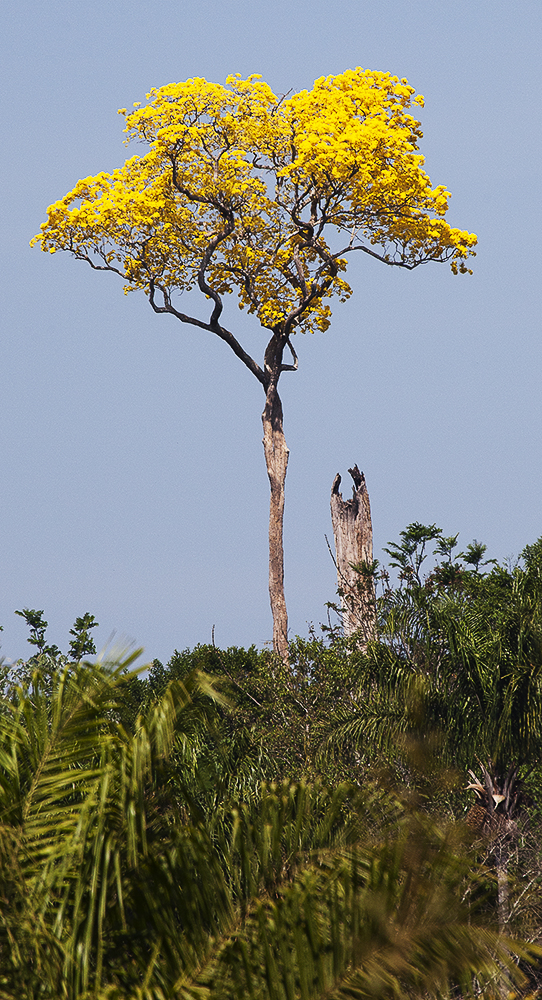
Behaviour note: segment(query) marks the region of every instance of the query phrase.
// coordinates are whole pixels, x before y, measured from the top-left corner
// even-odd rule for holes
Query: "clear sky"
[[[60,254],[51,257],[27,246],[50,205],[83,177],[121,165],[126,156],[118,108],[143,100],[148,89],[197,75],[221,83],[229,73],[260,73],[277,93],[310,87],[316,77],[358,66],[404,75],[425,97],[423,150],[431,180],[453,191],[448,221],[480,237],[473,277],[454,277],[445,264],[404,272],[360,256],[348,270],[355,296],[346,304],[335,303],[329,332],[298,339],[299,371],[281,379],[286,435],[290,450],[285,528],[286,588],[292,634],[307,634],[307,622],[320,623],[337,586],[324,535],[331,536],[329,497],[333,476],[355,463],[366,473],[373,513],[375,553],[411,521],[435,522],[465,546],[476,537],[500,560],[513,555],[542,534],[541,381],[541,95],[542,4],[488,0],[295,0],[152,0],[0,0],[3,139],[1,218],[2,346],[0,592],[3,655],[11,660],[28,655],[25,624],[12,612],[25,606],[45,610],[49,640],[66,649],[73,619],[89,610],[100,621],[96,644],[133,639],[149,660],[210,639],[213,624],[219,646],[264,644],[272,634],[267,588],[267,480],[261,443],[262,387],[216,337],[153,314],[143,294],[123,297],[121,282]],[[265,341],[258,327],[234,308],[228,322],[259,359]]]

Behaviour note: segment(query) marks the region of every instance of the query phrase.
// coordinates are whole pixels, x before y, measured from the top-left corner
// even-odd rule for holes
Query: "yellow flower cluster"
[[[343,276],[347,254],[360,247],[388,262],[412,267],[427,260],[448,260],[455,274],[467,271],[466,261],[475,249],[476,236],[452,227],[444,220],[450,194],[444,186],[432,187],[419,152],[420,124],[408,111],[424,103],[404,78],[358,69],[317,80],[312,89],[280,100],[258,76],[228,78],[225,87],[197,78],[149,92],[146,105],[118,111],[125,117],[127,141],[144,141],[146,153],[130,158],[120,170],[79,181],[73,190],[49,208],[47,221],[33,240],[46,251],[66,250],[80,258],[122,274],[126,290],[162,288],[168,293],[189,290],[203,274],[208,287],[220,295],[235,290],[241,307],[256,315],[263,326],[275,329],[295,315],[294,329],[305,331],[328,328],[331,312],[325,300],[336,294],[344,300],[351,292]]]

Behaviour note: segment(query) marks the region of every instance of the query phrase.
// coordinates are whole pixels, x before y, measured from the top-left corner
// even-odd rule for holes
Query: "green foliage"
[[[391,558],[390,566],[399,570],[399,580],[422,586],[421,573],[421,567],[427,556],[426,547],[429,542],[435,540],[442,540],[442,531],[433,524],[427,527],[415,521],[400,533],[401,543],[391,543],[383,549]]]
[[[187,790],[169,794],[169,761],[180,746],[188,767],[213,716],[202,707],[224,704],[205,675],[192,673],[173,681],[139,716],[131,733],[117,721],[119,704],[133,677],[129,662],[68,666],[55,674],[50,695],[38,675],[0,712],[0,995],[7,1000],[118,998],[129,1000],[268,998],[369,997],[445,995],[454,985],[465,992],[479,983],[491,997],[507,976],[520,977],[507,944],[477,921],[465,894],[470,864],[459,828],[435,823],[390,790],[298,783],[263,784],[252,798],[225,801],[220,819],[205,818]]]
[[[401,533],[401,543],[387,547],[394,567],[399,569],[399,588],[393,588],[384,573],[384,592],[378,603],[378,639],[370,644],[366,656],[352,661],[357,686],[354,713],[344,705],[337,705],[332,742],[339,746],[350,745],[368,756],[386,750],[393,755],[399,734],[415,730],[420,723],[429,732],[439,731],[446,760],[465,769],[479,760],[492,761],[497,772],[503,775],[513,762],[527,766],[538,759],[542,749],[542,544],[526,547],[523,564],[512,568],[482,560],[486,548],[476,541],[454,563],[453,554],[458,536],[445,537],[439,528],[414,523]],[[420,572],[430,540],[436,540],[435,554],[442,559],[423,579]]]
[[[42,656],[56,659],[62,656],[60,649],[55,645],[46,645],[45,634],[49,623],[43,619],[44,612],[26,608],[21,611],[15,611],[16,614],[24,618],[30,630],[30,635],[26,641],[36,648],[36,653],[29,663],[37,664]],[[76,618],[74,625],[69,634],[74,637],[70,642],[69,660],[80,662],[85,656],[97,654],[95,645],[90,635],[90,630],[99,626],[93,615],[87,612],[83,616]]]
[[[400,578],[395,588],[384,570],[378,601],[378,638],[363,652],[335,630],[290,644],[290,668],[270,652],[206,646],[174,653],[166,667],[155,660],[144,677],[133,668],[134,657],[116,662],[77,663],[46,647],[44,613],[24,609],[36,654],[13,676],[0,701],[0,1000],[269,1000],[501,997],[514,988],[522,995],[537,984],[532,945],[513,944],[495,929],[499,925],[532,942],[541,937],[540,776],[536,766],[542,752],[542,540],[527,548],[514,568],[485,560],[485,547],[476,541],[456,557],[457,537],[415,522],[388,551]],[[478,773],[484,761],[489,786],[505,774],[512,790],[510,803],[497,802],[497,820],[473,836],[457,819],[473,801],[457,788],[470,767]],[[95,620],[88,613],[74,622],[72,658],[88,653]],[[530,801],[531,829],[522,827],[522,807]],[[431,546],[437,562],[423,576]]]
[[[43,619],[44,611],[25,608],[14,613],[25,619],[30,631],[27,641],[37,651],[27,660],[18,660],[14,666],[0,665],[0,695],[7,699],[12,698],[16,689],[19,685],[30,686],[35,671],[39,670],[42,681],[50,697],[54,674],[70,661],[79,662],[85,657],[96,653],[95,645],[90,635],[90,630],[98,626],[93,615],[87,613],[77,618],[69,634],[74,637],[70,642],[70,650],[68,656],[64,655],[56,645],[47,645],[45,635],[49,623]]]
[[[93,640],[90,634],[91,629],[98,627],[99,623],[96,621],[94,616],[87,612],[84,616],[76,618],[73,629],[70,630],[70,635],[75,636],[70,642],[70,651],[69,656],[72,661],[79,662],[86,656],[92,655],[96,655],[96,648]]]
[[[487,550],[487,546],[485,544],[478,542],[476,539],[468,545],[465,553],[460,553],[460,557],[465,563],[465,564],[474,568],[475,572],[478,572],[480,566],[491,565],[496,565],[496,560],[493,559],[482,561],[484,555]]]
[[[45,642],[45,633],[49,623],[43,619],[43,610],[39,611],[25,608],[21,611],[15,611],[16,614],[24,618],[30,629],[30,635],[27,641],[33,646],[37,647],[37,655],[48,655],[54,657],[60,655],[60,650],[56,645],[48,646]]]
[[[232,791],[239,775],[254,782],[262,780],[292,780],[321,778],[332,783],[353,778],[350,766],[339,754],[323,759],[319,752],[322,734],[328,718],[331,705],[348,700],[353,681],[353,663],[359,655],[341,640],[329,646],[313,635],[307,640],[297,638],[291,645],[289,668],[271,652],[233,648],[222,651],[213,646],[197,646],[194,650],[176,651],[166,667],[155,661],[147,677],[147,696],[152,699],[158,696],[173,678],[183,679],[195,668],[209,673],[225,698],[225,704],[214,708],[213,731],[206,734],[206,754],[200,759],[221,772],[214,782],[219,797],[226,793],[223,783],[229,773],[228,794]]]

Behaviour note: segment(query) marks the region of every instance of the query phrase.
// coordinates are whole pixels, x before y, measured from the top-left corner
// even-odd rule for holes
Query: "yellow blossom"
[[[327,328],[330,316],[329,297],[347,298],[351,290],[341,275],[352,252],[364,250],[389,264],[411,268],[427,260],[449,261],[454,273],[466,272],[465,260],[473,254],[476,237],[445,222],[450,194],[443,184],[432,189],[418,145],[422,126],[408,111],[424,104],[406,79],[359,68],[316,80],[313,88],[279,100],[259,75],[228,77],[225,87],[196,78],[150,91],[144,108],[136,101],[133,111],[118,109],[125,116],[127,141],[143,141],[146,151],[127,160],[123,168],[79,181],[73,190],[48,209],[48,219],[32,242],[49,251],[66,250],[80,258],[120,273],[128,290],[141,289],[151,296],[158,287],[165,298],[197,286],[204,269],[205,281],[217,296],[236,290],[240,305],[271,329],[290,322],[293,332]]]

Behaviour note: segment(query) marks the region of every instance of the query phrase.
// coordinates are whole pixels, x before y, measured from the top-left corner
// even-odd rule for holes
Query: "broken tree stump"
[[[353,497],[345,502],[339,490],[341,479],[340,473],[335,476],[331,493],[331,515],[335,545],[339,595],[341,599],[343,632],[347,637],[358,631],[363,649],[374,636],[376,615],[374,578],[372,574],[373,552],[372,523],[369,496],[364,475],[355,465],[349,472],[353,480]]]

